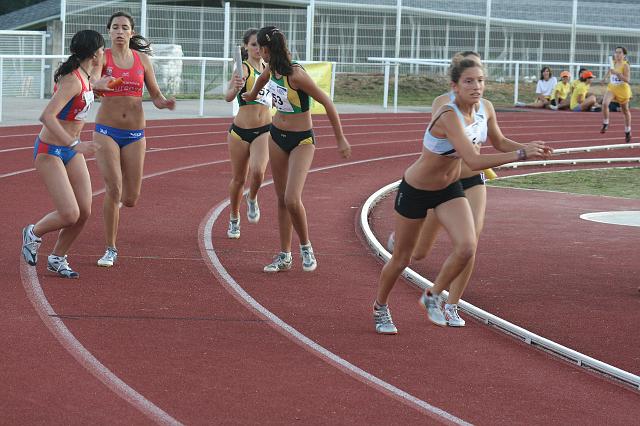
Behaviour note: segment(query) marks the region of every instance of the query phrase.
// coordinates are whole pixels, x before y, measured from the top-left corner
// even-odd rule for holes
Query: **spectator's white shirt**
[[[557,83],[557,78],[552,76],[547,80],[542,79],[538,80],[536,90],[536,94],[541,94],[546,97],[550,97],[553,90]]]

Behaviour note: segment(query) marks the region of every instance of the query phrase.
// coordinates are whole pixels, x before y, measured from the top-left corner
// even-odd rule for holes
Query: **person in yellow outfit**
[[[568,109],[570,105],[570,95],[572,86],[570,82],[570,78],[571,74],[567,71],[563,71],[560,73],[561,81],[557,83],[552,92],[550,109],[555,110],[561,110]]]
[[[599,106],[595,95],[589,93],[590,85],[594,77],[593,73],[587,70],[581,73],[579,81],[575,85],[571,95],[570,108],[571,111],[581,112],[588,111]]]
[[[619,103],[624,115],[625,127],[625,143],[631,143],[631,117],[629,103],[632,96],[632,92],[629,84],[630,80],[630,66],[626,60],[627,48],[618,45],[615,49],[612,66],[605,76],[603,81],[609,78],[609,82],[603,100],[603,124],[601,130],[601,134],[607,131],[609,123],[609,105],[612,100]]]

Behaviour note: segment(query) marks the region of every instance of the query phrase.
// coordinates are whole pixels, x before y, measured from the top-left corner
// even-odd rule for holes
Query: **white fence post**
[[[46,63],[45,59],[41,59],[40,84],[40,90],[39,95],[40,99],[44,99],[45,83],[45,75]],[[46,54],[46,39],[48,36],[48,34],[43,34],[41,42],[41,54],[44,55]]]
[[[489,60],[490,38],[491,16],[492,0],[487,0],[486,6],[485,27],[485,37],[484,56],[483,60]]]
[[[61,50],[59,54],[64,55],[65,40],[66,24],[66,0],[60,0],[60,10],[61,32],[61,38],[62,36],[61,45]]]
[[[223,44],[224,42],[223,51],[223,57],[228,59],[229,55],[229,48],[231,36],[230,33],[230,21],[231,17],[230,8],[230,3],[225,1],[224,6],[224,31]],[[226,62],[223,66],[223,76],[222,93],[224,94],[226,84],[227,80],[227,66]]]
[[[307,61],[313,61],[313,41],[314,33],[315,11],[315,0],[310,0],[310,3],[307,7],[307,18],[306,41],[306,49],[305,56]]]
[[[141,0],[141,16],[140,29],[140,33],[143,37],[147,37],[147,0]]]
[[[388,100],[389,84],[390,64],[388,61],[384,63],[384,85],[383,104],[383,108],[386,109],[388,108]]]
[[[515,63],[514,82],[514,106],[518,101],[519,93],[519,63],[517,62]]]
[[[572,19],[571,27],[570,44],[570,55],[569,62],[573,64],[574,63],[575,57],[576,33],[577,20],[578,0],[573,0]],[[571,73],[574,74],[574,69],[572,64],[570,69]]]
[[[2,122],[2,114],[3,94],[3,65],[4,59],[0,57],[0,122]]]
[[[398,59],[400,55],[401,35],[402,9],[402,0],[397,0],[396,25],[396,35],[395,54],[395,58]],[[398,84],[399,74],[399,62],[396,62],[395,67],[394,95],[394,112],[397,112]]]
[[[204,102],[205,82],[206,64],[206,60],[202,58],[201,65],[201,72],[200,91],[200,95],[199,116],[203,117],[204,113]],[[225,70],[226,68],[226,64],[224,64],[225,66]],[[223,86],[224,88],[224,83]]]

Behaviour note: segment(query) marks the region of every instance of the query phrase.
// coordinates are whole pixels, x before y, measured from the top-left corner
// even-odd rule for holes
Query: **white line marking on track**
[[[48,301],[40,285],[35,268],[26,264],[24,260],[20,258],[20,269],[21,281],[29,299],[43,322],[68,353],[74,357],[76,361],[117,395],[133,406],[156,423],[164,425],[182,425],[179,422],[129,386],[106,367],[82,345],[65,325],[62,319],[56,317],[57,315]]]
[[[467,422],[408,393],[373,375],[340,357],[309,338],[281,319],[259,303],[237,283],[224,267],[217,256],[212,240],[212,229],[215,222],[223,211],[230,203],[229,198],[215,206],[203,220],[200,245],[204,250],[216,273],[223,282],[223,285],[246,305],[258,314],[271,322],[275,328],[283,334],[302,346],[314,352],[325,360],[368,385],[393,396],[440,421],[445,421],[461,425],[470,425]],[[410,156],[416,154],[400,154],[402,155],[389,156],[332,165],[309,170],[310,173],[343,167]],[[271,185],[274,181],[266,181],[262,186]]]

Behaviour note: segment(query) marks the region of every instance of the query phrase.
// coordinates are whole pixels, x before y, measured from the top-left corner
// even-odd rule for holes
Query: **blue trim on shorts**
[[[128,145],[141,139],[145,137],[144,129],[136,130],[121,129],[107,126],[100,124],[96,123],[95,132],[105,135],[109,137],[115,141],[121,149]]]
[[[38,136],[35,141],[34,150],[34,160],[36,159],[37,155],[41,153],[51,155],[60,158],[65,166],[77,153],[76,151],[68,146],[51,145],[44,142]]]

